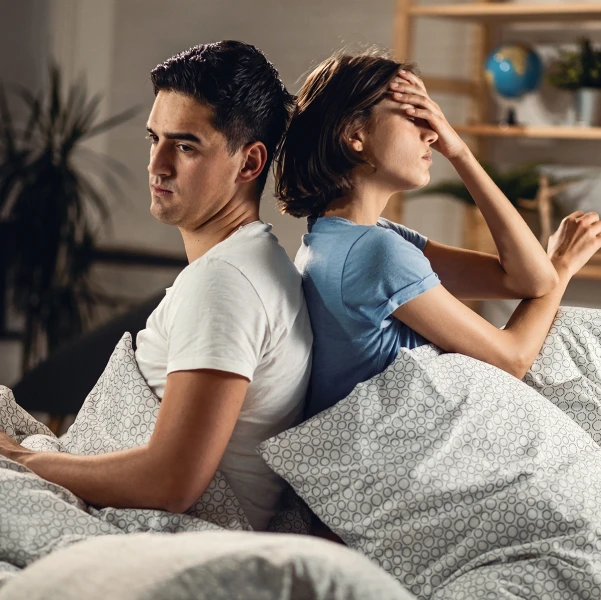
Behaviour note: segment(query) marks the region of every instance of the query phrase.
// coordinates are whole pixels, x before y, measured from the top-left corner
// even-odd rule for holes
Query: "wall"
[[[0,78],[35,87],[41,81],[48,56],[54,55],[69,75],[85,71],[91,91],[104,91],[103,117],[137,104],[143,108],[135,120],[93,141],[90,146],[124,162],[133,175],[122,196],[113,198],[113,227],[104,234],[103,245],[184,254],[178,230],[158,223],[150,216],[146,169],[148,146],[145,136],[145,121],[152,104],[153,96],[148,77],[150,69],[168,57],[195,44],[229,38],[242,39],[259,46],[275,64],[289,89],[296,93],[306,72],[341,46],[391,45],[395,0],[307,0],[300,2],[289,0],[202,0],[101,0],[0,0],[0,13],[3,17],[0,45]],[[415,56],[424,74],[468,76],[471,26],[440,21],[419,20],[415,42]],[[446,197],[414,197],[406,201],[405,223],[440,242],[461,245],[464,207]],[[513,141],[495,144],[495,158],[502,162],[538,158],[575,162],[598,161],[599,144]],[[137,268],[124,270],[98,266],[95,275],[107,291],[134,298],[144,298],[170,284],[178,271]],[[304,222],[280,215],[275,209],[270,180],[262,205],[262,218],[274,224],[274,230],[290,255],[294,256],[305,227]],[[553,107],[546,89],[544,99],[526,98],[519,115],[527,119],[564,119],[561,105]],[[454,96],[433,94],[452,122],[463,122],[467,117],[468,103]],[[599,287],[577,281],[565,296],[570,303],[591,305],[598,302]],[[18,349],[0,343],[0,382],[9,382],[15,375]],[[557,32],[548,33],[545,28],[530,26],[525,30],[509,31],[507,35],[533,40],[544,46],[555,42]],[[451,166],[437,156],[432,171],[432,182],[454,176]],[[513,305],[500,303],[487,310],[488,317],[499,325],[506,319]],[[565,31],[559,39],[569,42],[575,35]]]

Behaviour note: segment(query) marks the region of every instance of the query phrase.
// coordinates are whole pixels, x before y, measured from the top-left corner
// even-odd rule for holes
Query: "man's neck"
[[[214,247],[229,237],[241,227],[249,223],[259,220],[259,203],[255,201],[248,201],[234,207],[226,207],[212,219],[194,230],[180,228],[189,264],[205,254]]]

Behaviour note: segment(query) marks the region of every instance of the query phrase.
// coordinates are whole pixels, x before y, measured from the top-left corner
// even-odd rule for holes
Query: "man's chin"
[[[170,210],[165,206],[161,202],[159,198],[158,200],[155,196],[151,196],[150,214],[158,221],[165,224],[172,225],[177,225],[177,219],[172,210]]]

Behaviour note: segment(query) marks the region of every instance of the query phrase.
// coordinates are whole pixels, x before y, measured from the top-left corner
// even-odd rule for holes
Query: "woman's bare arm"
[[[512,282],[514,287],[524,291],[523,297],[538,297],[550,292],[558,282],[556,273],[545,251],[531,230],[515,208],[488,175],[467,147],[464,152],[453,158],[451,162],[462,179],[483,216],[491,233],[498,252],[500,265]]]
[[[446,289],[456,298],[466,300],[509,299],[521,299],[534,296],[531,289],[510,277],[500,264],[498,256],[490,254],[446,245],[428,240],[423,252]]]
[[[568,283],[571,278],[601,246],[601,223],[597,214],[577,212],[563,220],[558,230],[551,238],[549,244],[549,257],[558,275],[559,282],[551,292],[539,298],[523,300],[516,309],[504,330],[497,329],[458,300],[441,285],[430,290],[399,307],[393,315],[428,340],[449,352],[461,353],[494,365],[521,379],[533,363],[548,333]]]

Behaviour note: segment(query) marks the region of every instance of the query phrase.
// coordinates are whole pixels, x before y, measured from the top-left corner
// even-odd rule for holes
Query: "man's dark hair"
[[[401,68],[415,72],[415,65],[401,63],[375,52],[355,56],[339,52],[322,63],[309,76],[298,93],[296,107],[294,111],[277,160],[276,173],[276,193],[280,210],[295,217],[312,216],[321,216],[332,201],[341,196],[352,188],[351,173],[354,167],[366,162],[349,148],[348,139],[352,132],[365,126],[371,116],[373,107],[387,95],[389,85]]]
[[[266,147],[268,155],[266,166],[257,179],[258,193],[262,193],[270,166],[287,125],[294,100],[280,79],[276,69],[259,49],[243,42],[226,40],[215,43],[198,45],[167,60],[152,70],[151,79],[156,96],[159,91],[174,91],[188,95],[213,109],[214,117],[213,126],[226,137],[229,150],[232,154],[247,144],[260,140]]]

